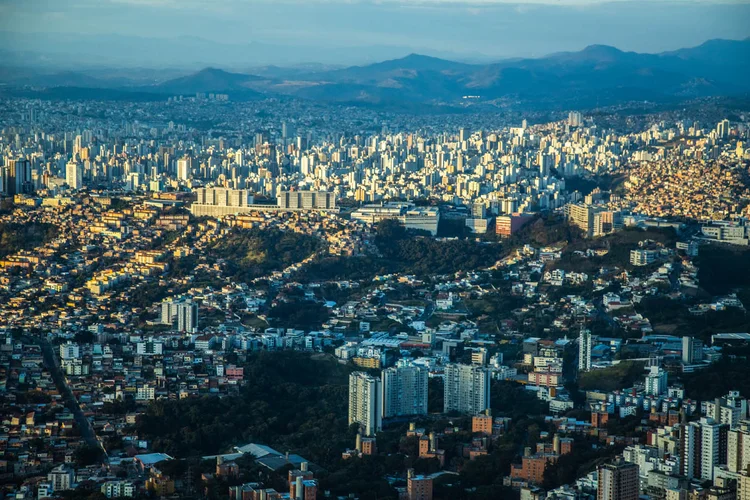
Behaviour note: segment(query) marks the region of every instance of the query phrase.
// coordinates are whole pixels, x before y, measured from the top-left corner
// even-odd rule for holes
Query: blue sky
[[[594,43],[643,52],[655,52],[696,45],[710,38],[740,39],[750,36],[750,3],[743,1],[678,0],[620,1],[574,0],[536,0],[521,2],[497,0],[200,0],[0,0],[0,30],[33,33],[71,33],[93,35],[121,35],[161,38],[188,36],[232,44],[255,42],[278,45],[315,47],[321,50],[353,47],[386,46],[417,52],[432,52],[466,58],[485,56],[490,58],[539,56],[562,50],[577,50]]]

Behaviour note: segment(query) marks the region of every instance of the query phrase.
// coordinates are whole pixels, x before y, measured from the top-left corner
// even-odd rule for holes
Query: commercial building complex
[[[404,203],[390,202],[380,205],[367,205],[352,212],[351,217],[353,219],[372,224],[375,224],[382,220],[391,219],[399,221],[408,229],[423,230],[428,232],[432,235],[436,235],[440,218],[440,214],[437,207],[416,207],[412,204]]]

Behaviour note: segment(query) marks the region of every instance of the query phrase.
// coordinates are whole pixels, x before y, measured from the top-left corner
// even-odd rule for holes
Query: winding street
[[[102,462],[106,462],[108,458],[106,450],[94,431],[90,421],[85,416],[79,404],[77,399],[68,385],[67,380],[60,366],[59,361],[53,350],[52,346],[47,340],[40,337],[24,335],[22,338],[23,342],[39,345],[42,351],[45,365],[50,371],[51,376],[59,392],[62,396],[66,406],[72,413],[76,422],[81,435],[88,445],[102,450]]]

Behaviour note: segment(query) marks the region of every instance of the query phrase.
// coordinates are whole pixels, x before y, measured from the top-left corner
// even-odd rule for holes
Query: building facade
[[[427,414],[428,378],[428,371],[425,367],[413,365],[404,365],[387,368],[381,374],[383,393],[383,418],[401,416]]]
[[[638,500],[639,496],[639,467],[635,464],[626,462],[620,458],[613,463],[600,466],[598,472],[598,481],[597,500]]]
[[[453,363],[445,366],[444,403],[444,412],[454,411],[474,415],[484,412],[489,407],[490,399],[490,373],[486,367]]]
[[[365,436],[373,436],[382,429],[382,384],[381,379],[371,376],[364,372],[353,372],[349,378],[349,424],[358,423],[361,427]]]

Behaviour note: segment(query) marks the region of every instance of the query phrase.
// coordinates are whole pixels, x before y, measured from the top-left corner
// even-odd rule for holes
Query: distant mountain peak
[[[610,61],[622,58],[626,53],[615,47],[607,45],[596,44],[594,45],[590,45],[585,48],[579,53],[581,57],[600,61]]]
[[[398,69],[422,71],[445,71],[468,67],[469,65],[463,63],[457,62],[417,53],[411,53],[401,58],[388,60],[366,66],[358,67],[365,70],[369,69],[382,70],[387,69],[394,70]]]
[[[208,76],[208,75],[213,76],[238,75],[234,73],[219,68],[213,67],[206,67],[198,71],[193,74],[195,76],[201,75]]]
[[[213,67],[207,67],[194,73],[164,82],[158,85],[164,89],[178,93],[213,92],[241,91],[250,91],[247,87],[248,82],[259,79],[258,77],[239,73],[234,73]]]
[[[620,61],[627,57],[634,54],[625,52],[613,46],[598,44],[590,45],[579,51],[569,52],[563,52],[552,54],[540,60],[565,64],[574,63],[607,63]]]
[[[602,44],[593,44],[584,48],[582,52],[587,53],[617,54],[623,53],[623,51],[613,46]]]

